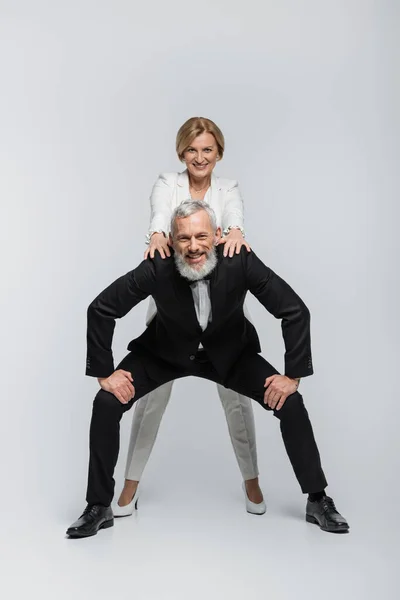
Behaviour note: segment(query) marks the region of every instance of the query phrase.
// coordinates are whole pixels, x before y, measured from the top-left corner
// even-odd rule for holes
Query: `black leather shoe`
[[[108,528],[114,526],[114,519],[112,510],[110,506],[106,507],[101,505],[88,505],[78,520],[69,527],[66,533],[69,537],[74,538],[89,537],[97,534],[100,529]]]
[[[312,502],[308,500],[306,508],[306,521],[318,525],[324,531],[336,533],[347,533],[349,530],[349,526],[345,518],[339,514],[332,499],[325,495],[321,500]]]

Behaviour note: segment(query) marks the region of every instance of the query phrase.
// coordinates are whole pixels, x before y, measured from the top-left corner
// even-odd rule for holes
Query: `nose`
[[[199,165],[200,164],[203,162],[203,156],[201,151],[198,151],[197,154],[196,161]]]
[[[195,236],[193,236],[190,238],[189,251],[192,252],[196,252],[199,248],[198,240],[197,240]]]

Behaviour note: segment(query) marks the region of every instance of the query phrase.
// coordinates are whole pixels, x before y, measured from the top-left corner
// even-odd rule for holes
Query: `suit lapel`
[[[184,201],[190,199],[189,183],[189,179],[187,169],[181,173],[178,174],[177,183],[177,206],[181,204]]]
[[[210,297],[212,314],[211,312],[212,319],[205,330],[203,335],[207,335],[215,329],[220,321],[226,305],[226,288],[227,280],[224,274],[224,270],[221,259],[222,257],[223,246],[217,248],[217,253],[218,259],[217,266],[211,274],[210,281]]]
[[[189,282],[181,276],[175,267],[173,270],[173,283],[176,299],[176,305],[179,311],[184,315],[184,319],[188,326],[188,329],[200,328],[200,326],[197,319],[192,292]]]
[[[211,186],[210,202],[210,206],[214,209],[215,206],[218,206],[219,200],[219,184],[218,177],[212,173],[211,178]]]

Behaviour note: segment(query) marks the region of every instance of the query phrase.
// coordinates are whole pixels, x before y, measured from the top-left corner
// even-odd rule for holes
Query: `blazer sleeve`
[[[288,284],[261,261],[253,251],[249,252],[242,249],[241,253],[246,275],[248,289],[273,316],[281,320],[281,325],[285,348],[285,375],[292,378],[309,376],[313,374],[313,369],[311,353],[310,313],[304,302]]]
[[[150,199],[151,213],[149,230],[146,236],[146,243],[150,242],[151,235],[156,232],[162,232],[167,236],[170,230],[170,224],[172,213],[172,199],[174,187],[176,180],[176,174],[172,173],[162,173],[159,176],[153,187]]]
[[[115,326],[115,320],[124,316],[137,304],[153,293],[155,286],[154,263],[149,259],[144,261],[134,270],[119,278],[98,295],[89,306],[87,312],[87,348],[86,375],[97,377],[107,377],[114,372],[114,363],[112,349],[112,343]]]
[[[239,188],[238,181],[230,181],[227,189],[225,193],[226,197],[222,218],[222,228],[223,232],[227,230],[228,227],[239,227],[243,233],[244,221],[244,213],[243,200]]]

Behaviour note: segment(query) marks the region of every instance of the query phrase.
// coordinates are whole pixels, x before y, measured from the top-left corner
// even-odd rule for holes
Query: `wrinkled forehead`
[[[215,234],[212,226],[211,221],[209,216],[205,210],[201,210],[189,216],[175,219],[174,235],[195,235],[204,232]]]

